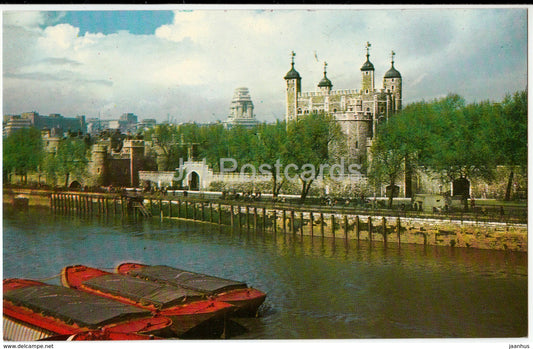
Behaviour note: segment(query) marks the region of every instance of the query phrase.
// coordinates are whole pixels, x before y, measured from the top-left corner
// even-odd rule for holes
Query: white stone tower
[[[286,118],[287,122],[297,119],[298,97],[301,91],[301,78],[298,72],[294,68],[294,59],[296,53],[292,52],[291,70],[286,74],[284,78],[286,81],[286,108],[287,106],[286,114]]]
[[[384,88],[386,92],[391,94],[392,110],[395,112],[401,110],[402,104],[402,79],[401,75],[394,67],[394,59],[395,53],[393,50],[391,53],[391,68],[385,73],[383,83]]]
[[[365,95],[371,95],[374,91],[374,72],[375,70],[373,64],[369,60],[369,52],[371,45],[368,41],[366,45],[367,55],[366,53],[367,60],[360,69],[362,73],[362,93]]]

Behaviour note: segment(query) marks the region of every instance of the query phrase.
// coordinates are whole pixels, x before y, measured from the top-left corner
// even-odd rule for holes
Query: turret
[[[286,104],[287,108],[286,113],[286,117],[287,123],[292,120],[296,120],[297,116],[298,100],[298,96],[301,91],[301,78],[298,72],[294,68],[294,59],[296,53],[292,52],[291,70],[286,74],[284,78],[286,81]]]
[[[397,112],[401,109],[402,95],[402,78],[400,73],[395,69],[394,64],[394,59],[395,53],[393,50],[391,53],[391,68],[385,73],[383,83],[384,88],[386,92],[391,94],[392,110],[393,112]]]
[[[371,45],[368,41],[366,44],[367,55],[366,53],[367,60],[360,69],[362,73],[362,90],[363,94],[368,94],[373,93],[374,89],[374,68],[373,64],[369,61],[369,50]]]
[[[327,78],[326,72],[327,62],[324,62],[324,76],[318,85],[319,91],[325,94],[329,94],[332,88],[332,85],[331,81]]]

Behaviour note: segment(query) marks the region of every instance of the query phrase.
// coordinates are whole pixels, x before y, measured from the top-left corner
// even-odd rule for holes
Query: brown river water
[[[84,264],[100,268],[112,268],[123,261],[136,261],[148,264],[163,264],[242,281],[268,294],[257,318],[235,318],[240,330],[234,333],[232,339],[323,339],[474,338],[525,337],[528,333],[528,258],[526,253],[414,245],[372,243],[278,233],[234,230],[213,225],[155,218],[136,221],[116,217],[102,218],[56,215],[45,209],[15,212],[5,208],[3,212],[3,278],[16,277],[39,279],[47,278],[49,283],[59,284],[57,275],[65,265]]]

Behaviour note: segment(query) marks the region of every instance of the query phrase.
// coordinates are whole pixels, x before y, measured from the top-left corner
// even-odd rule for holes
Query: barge
[[[125,340],[163,338],[171,335],[172,320],[168,318],[143,309],[79,291],[55,285],[46,284],[39,281],[12,278],[3,280],[3,339],[12,341],[55,340]]]
[[[106,298],[147,310],[153,313],[170,318],[173,322],[171,328],[177,338],[219,338],[225,336],[226,318],[236,310],[232,304],[207,298],[203,293],[177,286],[162,284],[116,273],[111,273],[98,269],[82,265],[64,267],[61,273],[61,281],[64,286],[101,297]]]
[[[248,287],[246,283],[193,272],[162,265],[151,266],[137,263],[122,263],[116,269],[117,273],[172,286],[180,287],[201,293],[216,300],[229,303],[237,307],[236,315],[249,316],[257,316],[258,310],[266,298],[266,294],[256,289]]]

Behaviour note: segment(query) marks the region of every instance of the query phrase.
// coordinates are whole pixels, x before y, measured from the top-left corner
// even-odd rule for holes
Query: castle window
[[[392,78],[391,81],[394,82],[394,78]]]
[[[394,90],[394,86],[392,86],[392,90]]]
[[[97,168],[97,172],[98,174],[102,171],[101,170],[100,168]]]
[[[368,88],[365,92],[367,95],[369,92]]]
[[[370,112],[370,108],[366,108],[366,111],[369,112]]]
[[[358,141],[356,141],[355,146],[357,150],[359,147]]]
[[[390,89],[387,89],[387,92],[390,93],[391,92]]]
[[[334,108],[333,112],[337,112],[337,110],[338,109]]]

